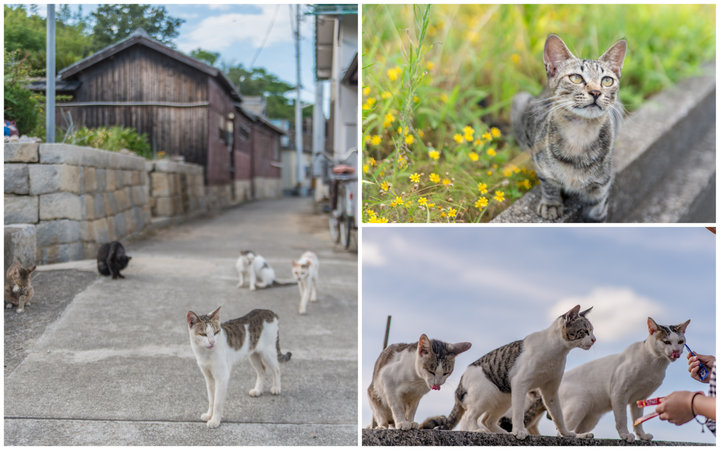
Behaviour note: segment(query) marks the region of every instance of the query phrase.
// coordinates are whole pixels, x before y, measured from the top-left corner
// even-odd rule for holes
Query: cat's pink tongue
[[[440,390],[440,386],[438,385],[433,385],[432,388],[432,390]]]
[[[677,351],[673,351],[671,356],[673,360],[674,360],[678,359],[681,355],[681,352]]]

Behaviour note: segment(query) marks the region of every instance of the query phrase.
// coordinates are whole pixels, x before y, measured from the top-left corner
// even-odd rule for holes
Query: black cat
[[[113,242],[103,244],[98,251],[97,258],[98,271],[102,275],[108,276],[111,275],[113,279],[119,278],[126,278],[120,274],[120,270],[126,269],[131,257],[126,255],[123,245],[117,241],[111,241]]]

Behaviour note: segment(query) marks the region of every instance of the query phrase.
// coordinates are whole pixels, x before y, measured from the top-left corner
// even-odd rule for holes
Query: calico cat
[[[418,342],[410,344],[393,344],[383,350],[375,363],[372,381],[368,389],[370,403],[373,413],[371,428],[387,428],[392,424],[396,429],[405,430],[419,427],[414,418],[420,399],[432,389],[438,391],[454,369],[455,357],[459,354],[468,350],[472,345],[468,342],[451,344],[436,340],[432,340],[422,333]]]
[[[292,270],[294,278],[297,280],[301,296],[299,308],[299,314],[305,314],[308,300],[312,302],[317,301],[317,282],[319,267],[318,259],[315,253],[308,251],[301,256],[299,262],[292,261]]]
[[[557,390],[563,375],[567,355],[572,348],[589,349],[595,341],[592,324],[585,317],[592,308],[581,312],[579,304],[555,320],[549,328],[529,335],[522,340],[513,342],[488,353],[470,365],[464,373],[456,391],[454,408],[448,417],[440,416],[427,419],[421,428],[453,429],[462,418],[459,429],[466,431],[479,431],[479,421],[485,430],[496,433],[506,433],[497,423],[510,406],[512,410],[513,433],[520,441],[528,436],[528,431],[524,425],[525,399],[531,389],[539,388],[544,403],[548,408],[560,434],[569,437],[576,437],[565,426],[557,395]]]
[[[642,409],[637,406],[636,401],[648,398],[662,384],[667,366],[681,356],[685,342],[685,332],[690,320],[678,325],[660,326],[651,317],[647,321],[649,335],[644,341],[633,343],[622,352],[592,361],[568,371],[563,377],[559,390],[559,394],[563,412],[568,428],[578,433],[589,433],[607,411],[613,411],[615,419],[616,428],[621,439],[628,442],[633,442],[636,436],[628,431],[627,410],[629,404],[632,422],[642,416]],[[645,433],[641,424],[633,427],[638,439],[649,441],[653,435]],[[536,408],[535,414],[542,414],[542,409]]]
[[[132,257],[126,255],[125,249],[121,243],[117,241],[115,241],[103,244],[99,249],[97,255],[97,265],[99,273],[104,276],[112,275],[112,279],[125,278],[119,271],[126,268]]]
[[[243,317],[220,323],[219,308],[207,315],[198,315],[191,310],[186,314],[191,347],[205,379],[209,403],[208,411],[201,415],[201,420],[206,421],[209,428],[215,428],[220,426],[232,365],[243,358],[248,357],[257,374],[255,385],[248,393],[253,397],[261,396],[263,390],[263,377],[267,367],[272,373],[272,384],[270,392],[276,395],[281,393],[280,369],[278,363],[290,360],[291,352],[283,354],[280,349],[279,338],[278,316],[273,311],[258,309],[253,310]]]
[[[258,288],[266,288],[275,285],[281,285],[294,284],[294,281],[282,281],[276,280],[274,271],[262,255],[257,255],[253,250],[242,250],[236,263],[236,267],[238,274],[238,284],[235,286],[239,288],[244,285],[246,277],[249,284],[249,288],[252,292]]]
[[[14,304],[17,308],[16,313],[23,313],[25,305],[30,305],[30,301],[34,294],[34,290],[32,286],[30,276],[36,268],[35,264],[25,269],[18,261],[14,261],[7,270],[5,282],[5,298],[6,308],[11,308]]]
[[[554,220],[563,214],[563,194],[575,195],[583,205],[582,213],[585,221],[601,222],[607,219],[609,192],[613,181],[612,162],[613,145],[622,117],[623,106],[618,99],[619,82],[627,45],[625,40],[618,41],[597,60],[577,59],[558,36],[552,34],[547,37],[544,49],[544,60],[548,81],[546,89],[535,99],[525,91],[514,96],[511,112],[513,133],[519,145],[530,152],[540,181],[542,197],[536,212],[545,219]]]

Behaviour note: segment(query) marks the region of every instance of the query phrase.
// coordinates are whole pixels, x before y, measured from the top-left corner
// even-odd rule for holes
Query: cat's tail
[[[427,429],[452,430],[460,420],[464,414],[465,408],[463,405],[463,400],[467,392],[462,384],[462,377],[455,393],[455,404],[449,416],[437,416],[426,419],[421,425],[420,428]]]
[[[276,339],[276,345],[277,357],[279,362],[285,362],[289,361],[292,355],[291,351],[284,354],[283,354],[280,348],[279,339],[279,334]]]
[[[272,286],[282,286],[294,284],[297,284],[297,280],[280,280],[277,279],[273,280]]]

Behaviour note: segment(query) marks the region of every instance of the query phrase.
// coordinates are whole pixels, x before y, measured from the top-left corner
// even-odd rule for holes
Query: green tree
[[[106,4],[100,6],[90,14],[95,22],[92,32],[93,40],[93,50],[97,51],[126,37],[139,28],[144,29],[150,36],[166,45],[173,47],[172,39],[178,36],[178,27],[185,22],[184,19],[169,16],[164,6],[158,6],[135,4]]]
[[[4,50],[4,119],[15,121],[20,135],[25,134],[39,136],[44,136],[43,118],[44,114],[44,97],[25,88],[30,74],[28,55],[23,55],[21,51],[17,50],[10,52]]]
[[[199,48],[191,51],[190,56],[207,63],[211,65],[215,65],[218,60],[220,56],[220,53],[207,51]]]

